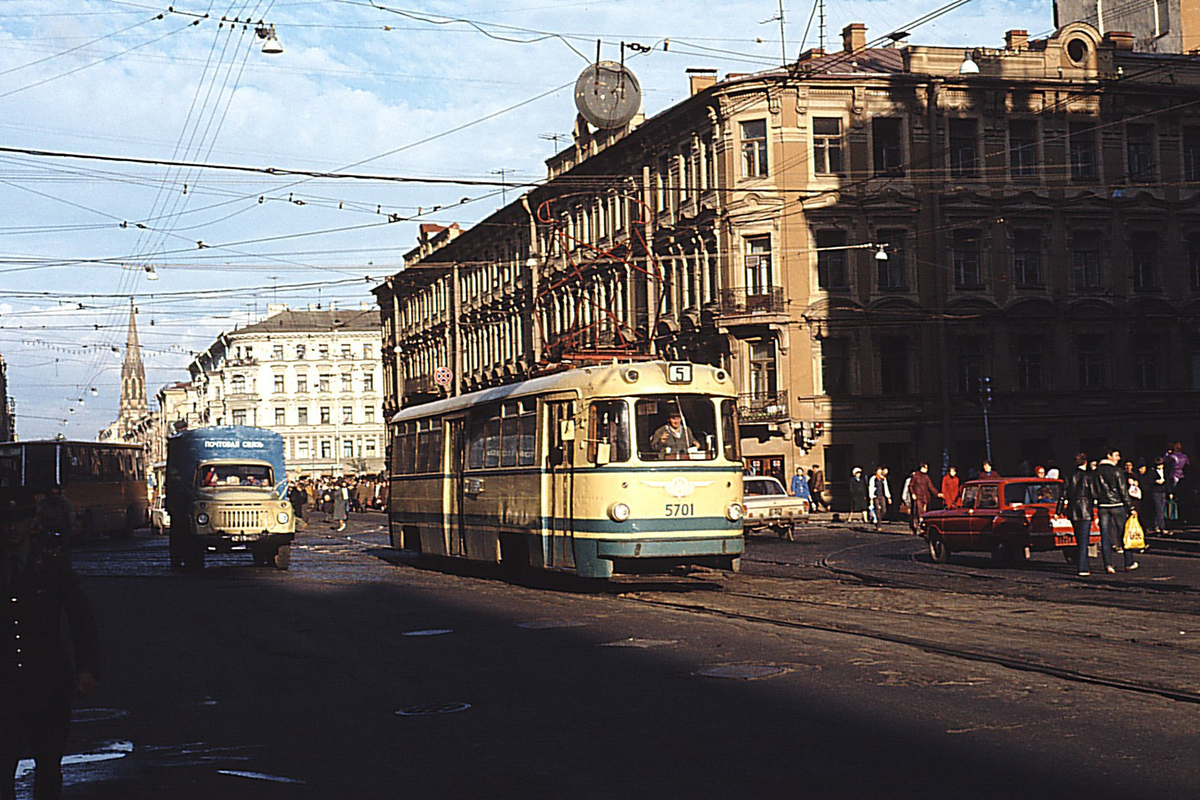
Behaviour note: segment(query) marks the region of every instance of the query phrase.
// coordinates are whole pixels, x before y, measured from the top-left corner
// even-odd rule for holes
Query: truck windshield
[[[687,459],[696,460],[714,460],[717,456],[717,434],[716,413],[712,398],[698,395],[670,395],[641,398],[636,403],[636,426],[639,458],[646,461]]]
[[[201,467],[197,474],[197,486],[205,487],[224,486],[251,486],[274,487],[272,467],[266,465],[244,464],[209,464]]]

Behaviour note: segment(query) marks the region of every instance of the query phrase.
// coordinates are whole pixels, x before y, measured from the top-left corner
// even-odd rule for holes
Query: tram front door
[[[573,498],[575,437],[582,434],[574,429],[575,400],[547,401],[545,414],[546,426],[544,440],[547,444],[544,455],[549,484],[547,488],[547,506],[545,517],[547,521],[549,541],[546,555],[546,566],[574,568],[574,552],[573,547],[574,519]]]
[[[444,506],[448,512],[444,519],[444,530],[448,555],[465,555],[464,539],[465,527],[463,518],[464,476],[466,445],[464,434],[464,418],[446,420],[446,451],[449,464],[450,479],[444,488],[448,494]]]

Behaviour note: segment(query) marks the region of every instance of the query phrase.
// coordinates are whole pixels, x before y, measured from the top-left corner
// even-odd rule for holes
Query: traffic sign
[[[447,386],[451,384],[453,379],[453,373],[449,368],[443,367],[437,367],[434,372],[434,379],[436,384],[443,386]]]

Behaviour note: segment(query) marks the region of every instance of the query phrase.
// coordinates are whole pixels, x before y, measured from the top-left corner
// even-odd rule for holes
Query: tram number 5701
[[[694,516],[694,504],[688,503],[669,503],[665,505],[665,516],[670,517]]]

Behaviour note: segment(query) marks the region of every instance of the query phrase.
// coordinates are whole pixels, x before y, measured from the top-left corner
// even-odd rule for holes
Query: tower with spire
[[[118,435],[121,439],[128,439],[138,428],[140,422],[146,417],[148,410],[144,365],[141,356],[135,317],[135,309],[131,297],[126,349],[122,368],[120,410],[117,423]]]

